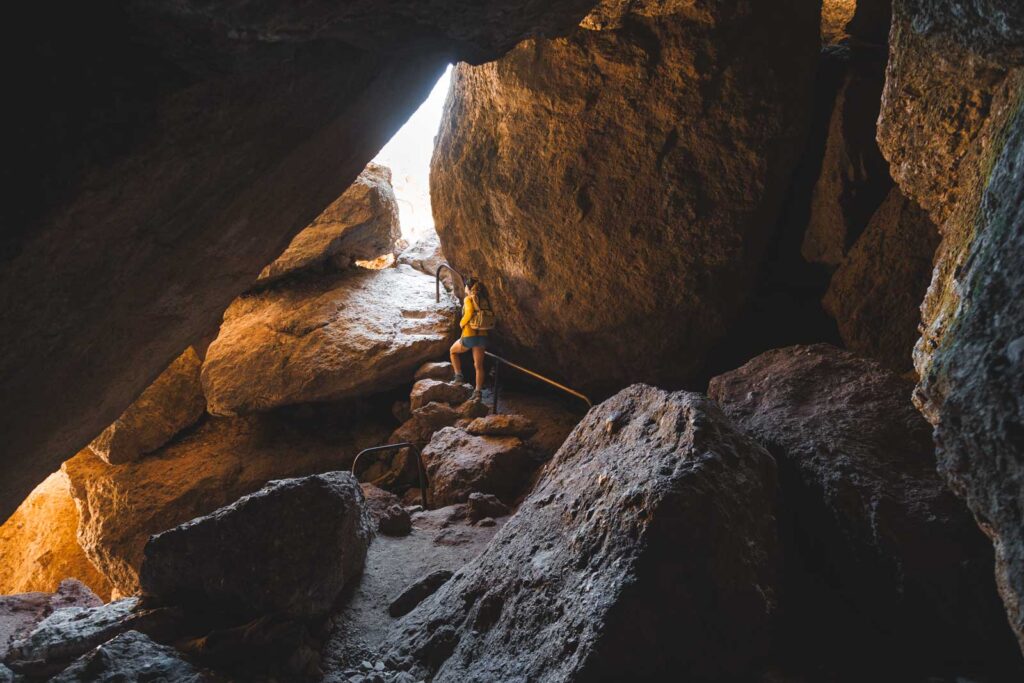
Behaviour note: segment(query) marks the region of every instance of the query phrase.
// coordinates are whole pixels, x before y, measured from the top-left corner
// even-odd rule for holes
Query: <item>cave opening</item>
[[[433,214],[431,210],[429,176],[435,140],[442,118],[445,101],[449,89],[453,65],[448,65],[423,102],[374,158],[375,162],[382,164],[391,169],[394,192],[399,205],[399,212],[402,238],[411,243],[434,232]]]
[[[484,680],[921,681],[1007,683],[1024,679],[1020,476],[1024,340],[1023,189],[1024,16],[986,17],[919,0],[637,1],[549,0],[233,4],[127,0],[102,61],[71,73],[101,72],[125,42],[146,59],[121,61],[86,109],[41,112],[40,118],[83,137],[66,153],[42,227],[25,226],[0,271],[0,303],[18,302],[0,321],[7,343],[0,359],[3,395],[21,395],[29,372],[34,393],[0,411],[0,502],[14,513],[0,524],[0,681],[135,679],[141,662],[166,679],[395,682]],[[469,355],[461,378],[447,351],[475,336],[490,331],[487,349],[586,394],[565,393],[503,367],[501,403],[477,394]],[[434,294],[434,274],[444,261],[488,285],[498,325],[468,324],[456,273]],[[136,126],[116,148],[101,145],[110,127]],[[51,65],[69,57],[52,39],[39,46]],[[155,90],[132,80],[172,72]]]

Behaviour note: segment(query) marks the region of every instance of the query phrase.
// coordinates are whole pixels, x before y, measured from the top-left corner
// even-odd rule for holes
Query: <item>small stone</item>
[[[496,525],[496,521],[492,518],[486,517],[478,521],[477,525],[481,527],[492,527]]]
[[[366,670],[372,670],[373,666],[372,665],[369,661],[363,660],[360,664],[361,667]]]
[[[452,379],[454,375],[454,371],[450,362],[431,362],[423,365],[417,370],[414,377],[414,381],[418,381],[424,379],[429,379],[445,381]]]
[[[384,671],[385,669],[383,662],[379,661],[377,661],[374,665],[374,669],[377,671]]]
[[[528,438],[534,435],[538,430],[533,421],[523,415],[509,414],[495,414],[473,419],[465,428],[467,432],[477,435],[508,436],[517,436],[523,438]]]
[[[470,520],[481,520],[488,517],[492,518],[505,516],[509,514],[509,508],[494,495],[476,492],[470,494],[469,498]]]
[[[439,570],[430,573],[411,584],[397,597],[389,605],[388,611],[391,616],[396,618],[405,615],[413,609],[421,602],[432,594],[452,577],[453,573],[447,570]]]
[[[464,383],[451,383],[444,381],[432,379],[418,380],[414,385],[410,395],[410,404],[413,412],[431,402],[445,403],[451,405],[464,403],[471,396],[473,389],[471,385]]]

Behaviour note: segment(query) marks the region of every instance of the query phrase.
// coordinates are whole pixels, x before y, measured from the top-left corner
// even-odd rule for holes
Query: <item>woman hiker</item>
[[[485,379],[484,366],[484,353],[488,340],[488,331],[494,327],[494,317],[486,288],[482,283],[471,277],[466,278],[466,295],[463,305],[463,314],[460,321],[461,338],[453,344],[450,350],[450,358],[455,375],[452,382],[459,383],[465,382],[461,367],[460,354],[472,350],[475,371],[476,385],[471,400],[480,400]]]

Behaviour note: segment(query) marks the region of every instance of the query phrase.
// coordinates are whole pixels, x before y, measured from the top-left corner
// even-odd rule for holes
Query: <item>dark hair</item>
[[[482,308],[490,309],[490,303],[488,290],[480,280],[471,277],[467,279],[467,288],[471,291],[475,288],[475,295]]]

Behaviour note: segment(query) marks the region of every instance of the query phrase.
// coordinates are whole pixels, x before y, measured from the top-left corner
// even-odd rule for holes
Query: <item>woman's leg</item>
[[[450,350],[450,360],[456,377],[462,377],[460,354],[466,352],[468,349],[462,344],[461,340],[457,340],[452,346]]]
[[[476,379],[476,389],[478,392],[483,390],[485,377],[484,369],[485,353],[485,348],[477,346],[477,347],[472,348]]]

